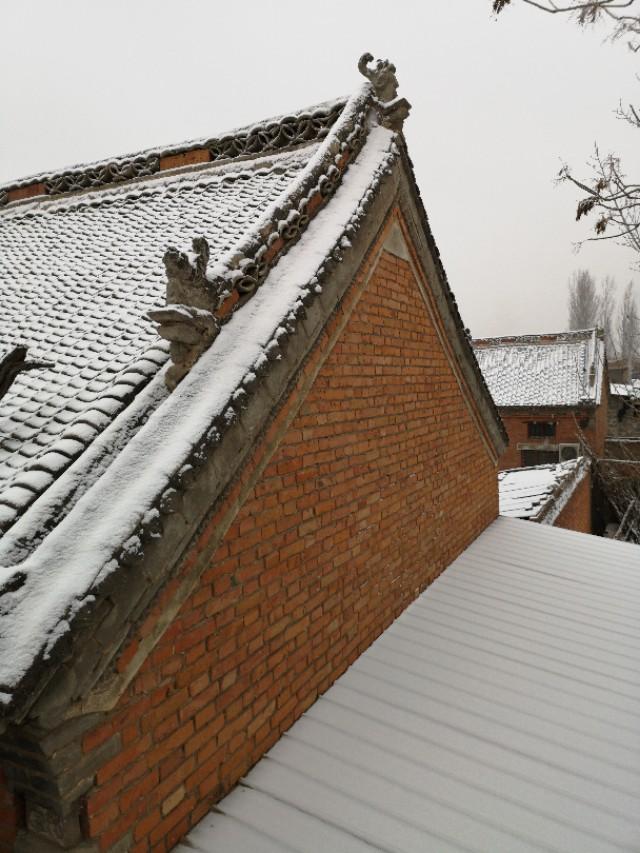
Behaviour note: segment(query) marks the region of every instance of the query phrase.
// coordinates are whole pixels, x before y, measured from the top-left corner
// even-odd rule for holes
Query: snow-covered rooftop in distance
[[[588,473],[588,464],[584,457],[559,463],[505,470],[499,473],[499,510],[501,515],[516,518],[533,520],[551,524],[554,522],[580,483]]]
[[[500,517],[415,601],[285,735],[236,788],[189,835],[176,853],[274,853],[284,851],[303,853],[460,853],[620,853],[640,850],[640,550],[637,546]]]
[[[511,337],[480,339],[473,342],[476,358],[495,402],[498,407],[573,407],[600,403],[605,358],[604,343],[595,329],[580,331]]]
[[[610,393],[615,396],[628,397],[640,397],[640,379],[635,379],[628,383],[610,383]]]

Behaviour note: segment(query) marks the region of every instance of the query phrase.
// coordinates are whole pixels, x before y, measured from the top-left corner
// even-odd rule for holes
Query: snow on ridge
[[[343,235],[347,224],[359,218],[361,204],[370,187],[374,185],[396,155],[393,132],[374,126],[357,158],[346,172],[331,202],[313,218],[297,244],[281,258],[249,302],[224,326],[210,349],[206,351],[174,392],[156,410],[90,490],[82,496],[72,510],[25,561],[0,568],[0,587],[21,571],[27,576],[23,587],[2,597],[8,611],[0,619],[0,683],[5,691],[16,685],[44,646],[68,629],[67,616],[84,601],[97,577],[105,572],[105,566],[116,568],[112,556],[133,532],[217,415],[224,411],[237,387],[263,355],[264,348]],[[151,382],[163,382],[164,369]],[[0,565],[7,557],[0,543]]]

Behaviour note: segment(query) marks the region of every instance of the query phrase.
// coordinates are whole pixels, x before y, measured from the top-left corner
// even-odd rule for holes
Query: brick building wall
[[[522,467],[521,451],[523,446],[527,448],[552,449],[563,443],[579,443],[579,437],[576,422],[580,423],[588,418],[588,424],[581,428],[589,444],[597,455],[603,455],[607,428],[607,407],[606,394],[602,403],[595,409],[590,409],[571,411],[533,410],[515,413],[507,409],[501,409],[500,414],[509,437],[509,445],[500,458],[499,465],[500,470]],[[528,423],[532,421],[554,421],[556,425],[555,437],[543,438],[528,437]]]
[[[555,521],[554,526],[579,532],[592,533],[592,509],[591,486],[591,475],[587,474],[575,490],[570,499]]]
[[[11,853],[14,847],[14,843],[18,827],[21,822],[21,811],[19,802],[7,786],[5,776],[0,766],[0,853]]]
[[[372,276],[361,275],[309,359],[298,382],[298,388],[318,371],[305,401],[294,416],[286,402],[243,474],[258,465],[283,423],[294,417],[219,546],[210,544],[224,506],[205,529],[185,563],[184,572],[204,550],[210,567],[106,720],[84,736],[83,749],[90,753],[110,742],[110,758],[97,772],[95,786],[86,800],[85,834],[104,850],[164,851],[171,848],[427,585],[498,515],[496,469],[469,403],[462,394],[433,309],[427,310],[408,262],[383,252]],[[348,304],[359,301],[322,367],[319,361]],[[140,630],[140,636],[151,630],[180,577],[170,584]],[[241,491],[239,481],[224,504],[230,507]],[[134,639],[119,663],[123,666],[137,648]]]

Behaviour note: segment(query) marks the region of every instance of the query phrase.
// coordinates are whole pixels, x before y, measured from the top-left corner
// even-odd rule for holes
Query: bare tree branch
[[[597,146],[590,164],[592,175],[589,179],[578,178],[566,164],[559,173],[559,181],[568,181],[584,194],[577,201],[576,220],[595,214],[594,234],[585,241],[618,240],[640,255],[640,183],[629,180],[622,168],[620,158],[614,154],[602,156]],[[640,13],[640,0],[586,0],[561,4],[553,0],[519,0],[520,3],[551,14],[565,14],[572,17],[581,25],[590,25],[602,20],[612,24],[611,39],[616,39],[626,34],[630,39],[629,46],[635,51],[640,50],[640,14],[630,14],[619,11],[633,8]],[[635,128],[640,130],[640,109],[632,104],[625,107],[620,103],[616,115]],[[513,4],[515,0],[492,0],[493,11],[497,14]],[[640,258],[636,265],[640,268]]]

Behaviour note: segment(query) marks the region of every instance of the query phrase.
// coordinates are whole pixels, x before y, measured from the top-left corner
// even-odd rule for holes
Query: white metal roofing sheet
[[[559,851],[587,853],[640,850],[640,550],[637,546],[500,517],[437,579],[290,730],[234,790],[189,835],[180,853],[299,851],[306,853],[385,851],[408,853]]]

